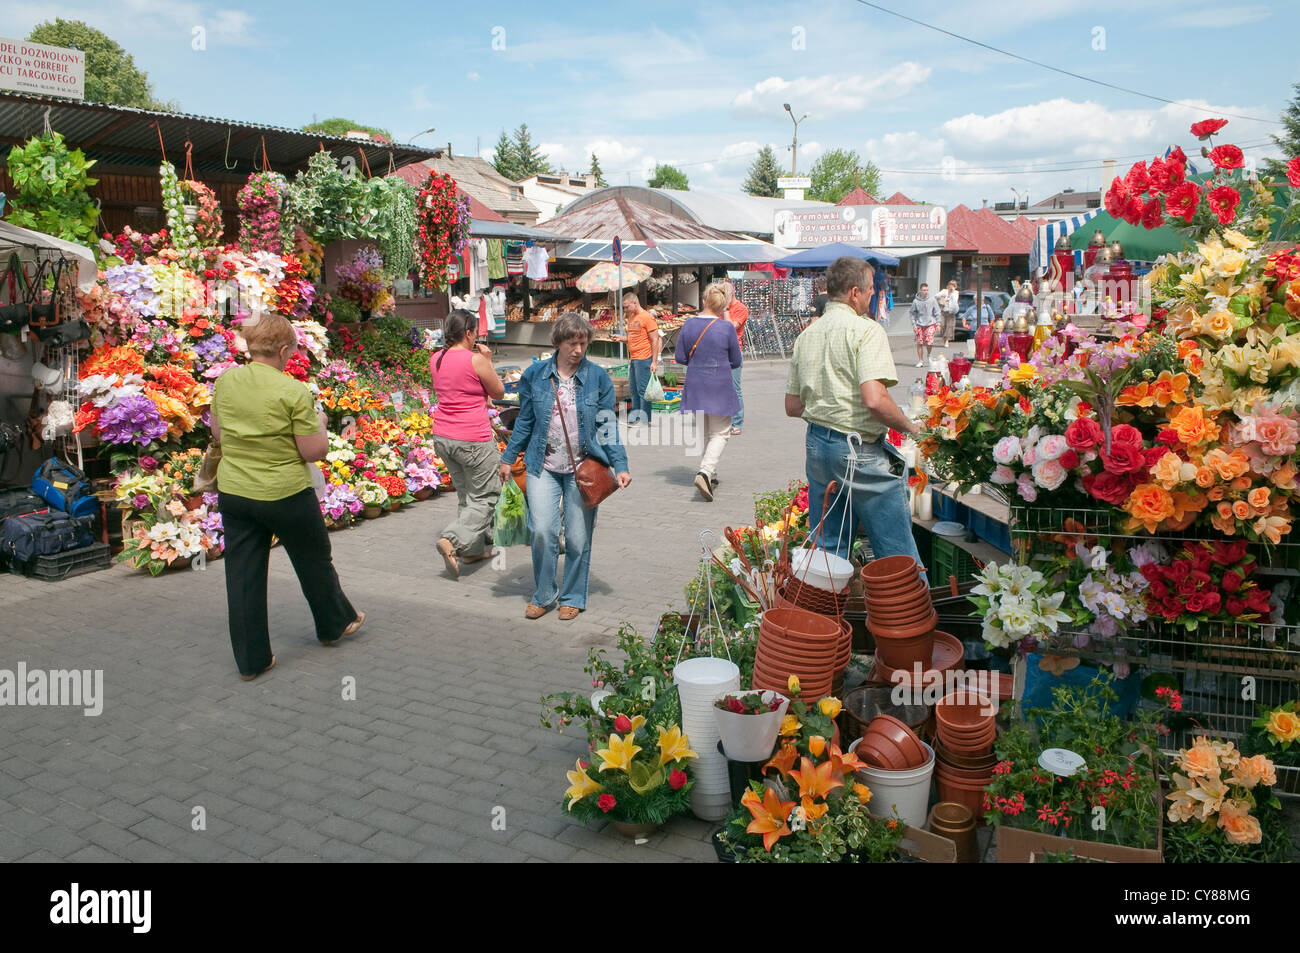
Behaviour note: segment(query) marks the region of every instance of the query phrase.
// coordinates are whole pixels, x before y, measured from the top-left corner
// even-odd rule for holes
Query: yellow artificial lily
[[[773,844],[782,837],[791,833],[786,821],[796,802],[780,800],[773,790],[767,788],[760,803],[756,797],[747,803],[741,800],[754,818],[746,828],[747,832],[762,835],[765,850],[770,851]]]
[[[802,798],[823,798],[837,787],[842,787],[844,782],[836,776],[833,764],[829,761],[816,766],[808,758],[802,758],[800,770],[789,772],[799,785],[799,793]]]
[[[625,740],[617,734],[611,734],[608,743],[609,747],[595,752],[602,762],[598,770],[602,772],[613,769],[627,771],[630,766],[632,760],[642,749],[634,743],[633,737],[629,734]]]
[[[790,714],[783,716],[779,731],[780,735],[784,736],[795,735],[799,733],[801,729],[801,724],[797,716]]]
[[[825,716],[833,719],[842,711],[843,707],[842,702],[836,698],[829,696],[818,701],[818,707],[821,713]]]
[[[782,778],[789,775],[798,757],[797,747],[788,743],[782,745],[779,751],[764,766],[763,771],[765,775],[769,767],[775,767]]]
[[[681,731],[679,726],[675,725],[667,731],[661,728],[659,732],[660,764],[664,765],[687,758],[698,758],[697,753],[689,749],[689,740]]]
[[[584,797],[602,790],[601,784],[588,776],[579,759],[575,764],[576,769],[566,772],[570,785],[564,796],[569,799],[568,809],[572,810],[573,804]]]
[[[1036,380],[1038,376],[1038,372],[1034,365],[1027,363],[1022,363],[1011,371],[1008,376],[1011,381],[1016,384],[1020,384],[1030,382]]]

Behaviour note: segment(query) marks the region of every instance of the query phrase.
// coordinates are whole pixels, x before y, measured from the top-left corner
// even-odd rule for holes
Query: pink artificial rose
[[[1000,464],[996,466],[994,471],[990,478],[990,482],[1001,485],[1008,485],[1016,483],[1016,473],[1008,466]]]
[[[1041,459],[1032,467],[1032,477],[1036,484],[1046,490],[1051,491],[1058,489],[1067,479],[1067,472],[1057,459]]]
[[[1037,454],[1039,459],[1054,461],[1060,459],[1070,448],[1069,444],[1065,437],[1060,435],[1049,435],[1042,438],[1037,445]]]
[[[1275,410],[1269,408],[1255,417],[1255,437],[1265,452],[1275,456],[1288,456],[1296,452],[1300,436],[1300,428],[1292,418],[1278,414]]]
[[[1030,474],[1023,473],[1018,477],[1016,488],[1019,495],[1027,502],[1033,502],[1037,500],[1038,493]]]

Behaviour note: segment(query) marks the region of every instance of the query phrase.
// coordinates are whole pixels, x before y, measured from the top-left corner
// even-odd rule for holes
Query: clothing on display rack
[[[522,242],[507,242],[506,247],[506,264],[507,276],[525,275],[524,246]]]
[[[490,283],[487,242],[483,239],[473,239],[467,245],[466,252],[469,259],[470,290],[475,293],[486,289]]]
[[[504,247],[504,242],[500,239],[487,239],[488,272],[489,280],[503,279],[507,276]]]
[[[549,274],[548,267],[549,255],[545,248],[537,245],[532,245],[524,251],[524,259],[526,267],[525,274],[530,280],[546,280]]]
[[[494,285],[487,298],[489,321],[489,336],[494,340],[505,339],[506,290],[504,285]]]

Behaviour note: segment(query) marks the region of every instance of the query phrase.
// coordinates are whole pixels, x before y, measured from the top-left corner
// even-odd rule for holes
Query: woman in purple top
[[[729,296],[724,282],[714,282],[703,293],[703,312],[685,322],[678,336],[675,355],[677,363],[687,365],[688,369],[681,405],[681,412],[694,412],[706,446],[694,484],[705,500],[712,502],[718,481],[716,475],[718,464],[732,428],[732,417],[740,410],[731,370],[742,365],[741,349],[733,326],[725,317]]]

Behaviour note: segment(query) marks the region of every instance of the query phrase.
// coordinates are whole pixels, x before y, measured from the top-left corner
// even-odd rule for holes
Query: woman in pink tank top
[[[486,536],[493,523],[495,508],[501,486],[498,476],[498,452],[488,414],[489,400],[504,397],[504,385],[492,366],[490,349],[476,343],[477,316],[462,309],[450,313],[445,326],[445,347],[430,358],[430,370],[437,399],[433,430],[435,450],[446,466],[458,497],[457,518],[441,532],[437,546],[453,579],[459,576],[461,562],[470,563],[487,558]]]

